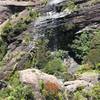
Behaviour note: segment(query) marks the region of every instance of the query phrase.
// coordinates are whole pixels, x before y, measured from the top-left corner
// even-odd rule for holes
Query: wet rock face
[[[69,43],[69,45],[72,41],[74,37],[76,32],[91,24],[98,23],[99,23],[100,17],[99,18],[100,14],[100,4],[97,4],[91,7],[72,12],[68,11],[67,12],[65,11],[60,11],[58,12],[56,8],[58,6],[59,9],[60,7],[59,3],[55,3],[51,0],[46,7],[46,9],[51,7],[54,8],[49,11],[50,10],[46,10],[44,9],[45,11],[43,16],[41,16],[35,20],[34,24],[33,26],[38,30],[37,33],[46,33],[51,32],[51,34],[54,34],[51,39],[50,44],[51,42],[52,47],[54,47],[54,49],[53,49],[54,51],[56,46],[56,49],[67,49],[68,50],[67,44]],[[82,1],[78,0],[79,1],[75,0],[77,1],[75,2],[80,4],[81,7],[81,4],[80,3],[83,1],[81,0]],[[66,48],[64,46],[66,42]],[[58,0],[60,1],[62,0]],[[86,2],[85,0],[84,2]]]

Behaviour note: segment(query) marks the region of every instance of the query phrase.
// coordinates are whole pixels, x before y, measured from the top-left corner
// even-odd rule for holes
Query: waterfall
[[[34,26],[37,31],[36,32],[40,34],[40,33],[44,34],[42,33],[48,33],[49,30],[53,29],[53,33],[51,33],[55,35],[52,37],[52,41],[50,42],[53,42],[52,47],[53,45],[53,50],[57,50],[57,45],[58,41],[57,37],[58,31],[56,28],[56,27],[61,26],[66,22],[63,18],[67,15],[70,14],[63,11],[58,12],[58,8],[62,7],[61,6],[61,3],[64,4],[63,2],[66,2],[66,0],[49,0],[46,6],[46,7],[43,8],[44,12],[44,14],[37,18],[34,23]],[[51,10],[49,9],[52,8]]]

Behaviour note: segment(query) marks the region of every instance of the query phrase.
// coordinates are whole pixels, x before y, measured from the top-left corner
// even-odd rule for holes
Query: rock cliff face
[[[34,68],[35,72],[31,69],[26,69],[26,64],[32,60],[32,56],[36,51],[38,47],[37,48],[36,41],[44,39],[48,39],[49,41],[47,45],[50,51],[56,51],[60,49],[63,50],[68,50],[69,54],[68,55],[69,58],[65,57],[66,61],[66,65],[69,65],[68,72],[70,74],[73,76],[79,67],[79,64],[76,63],[77,59],[74,58],[73,53],[71,50],[70,46],[75,38],[76,35],[87,30],[91,32],[96,30],[100,30],[100,4],[99,0],[74,0],[74,2],[70,2],[70,0],[51,0],[45,1],[47,0],[25,1],[18,1],[12,0],[14,1],[6,0],[4,1],[0,0],[0,41],[3,40],[6,45],[6,51],[2,59],[3,64],[1,68],[0,69],[0,80],[6,80],[17,70],[18,70],[20,74],[20,78],[22,83],[31,84],[35,90],[35,94],[36,98],[38,98],[38,95],[40,96],[39,98],[43,98],[39,92],[38,84],[39,80],[43,80],[46,84],[49,80],[52,84],[56,84],[58,88],[62,86],[63,88],[69,92],[74,92],[81,86],[85,89],[89,88],[89,89],[93,87],[94,83],[97,83],[99,78],[97,77],[100,75],[96,74],[88,76],[85,74],[80,77],[81,78],[76,78],[76,80],[70,81],[60,84],[60,81],[55,77],[44,73]],[[36,99],[38,100],[42,100],[42,99]]]
[[[6,64],[3,68],[0,73],[0,76],[2,80],[3,76],[7,76],[2,74],[5,73],[9,73],[7,72],[13,69],[13,66],[17,66],[18,69],[20,69],[19,66],[22,65],[24,65],[24,61],[26,61],[27,60],[29,56],[25,54],[26,55],[21,56],[20,60],[16,65],[16,59],[15,55],[14,57],[12,56],[16,54],[15,53],[15,52],[19,54],[21,52],[31,52],[35,47],[34,48],[34,43],[31,43],[27,46],[25,46],[22,42],[24,37],[22,36],[27,33],[33,33],[28,35],[32,35],[33,42],[34,41],[38,38],[43,37],[43,33],[48,33],[50,30],[52,35],[53,33],[54,35],[50,40],[49,45],[51,49],[56,50],[58,47],[58,49],[68,49],[67,44],[65,48],[63,44],[67,43],[71,43],[71,39],[73,39],[76,32],[77,32],[81,29],[89,25],[99,24],[100,16],[100,4],[98,3],[89,7],[84,7],[82,10],[81,8],[76,11],[68,11],[70,12],[62,11],[58,12],[57,9],[58,8],[61,10],[59,7],[61,3],[65,2],[67,1],[61,1],[57,2],[51,1],[47,4],[46,9],[51,6],[51,8],[56,9],[52,11],[45,11],[44,15],[37,18],[36,19],[36,20],[30,23],[25,32],[19,33],[19,34],[12,38],[10,36],[8,37],[7,38],[9,42],[8,43],[8,49],[9,49],[7,54],[5,55],[4,60],[8,62]],[[85,1],[78,1],[76,0],[75,2],[77,5],[78,3],[80,7],[83,5],[89,4]],[[21,15],[22,17],[23,18],[25,14],[26,15],[27,11]],[[17,22],[21,20],[19,16],[17,19],[16,17]],[[13,17],[12,20],[9,22],[13,23],[13,19],[14,21]],[[71,28],[70,29],[68,25],[70,25]],[[8,9],[6,11],[8,14]],[[42,8],[45,10],[45,7]],[[97,26],[98,28],[100,27],[98,26]],[[20,67],[24,68],[22,66]],[[57,34],[54,34],[55,33]],[[65,41],[62,41],[63,40]],[[8,57],[9,56],[11,57]]]
[[[0,24],[1,24],[6,20],[8,19],[11,13],[11,12],[7,7],[1,6],[0,7]]]

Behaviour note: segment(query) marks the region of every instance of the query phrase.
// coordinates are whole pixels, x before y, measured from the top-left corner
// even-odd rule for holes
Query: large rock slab
[[[20,71],[19,70],[20,77],[20,81],[25,84],[29,84],[28,85],[30,84],[33,88],[35,95],[36,100],[42,100],[43,98],[40,93],[40,81],[42,80],[47,91],[52,92],[56,92],[60,90],[61,88],[62,90],[62,86],[63,86],[61,81],[56,78],[55,76],[46,74],[46,73],[39,71],[41,70],[35,69],[28,69]]]

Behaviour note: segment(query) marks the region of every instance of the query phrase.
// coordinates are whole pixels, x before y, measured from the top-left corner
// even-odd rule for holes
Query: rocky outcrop
[[[25,9],[27,8],[25,7],[29,7],[29,6],[34,8],[34,7],[42,5],[43,1],[41,0],[25,1],[21,1],[13,0],[0,0],[0,24],[1,24],[6,20],[11,17],[11,15],[15,14],[15,13],[23,11]]]
[[[36,100],[42,100],[43,96],[42,98],[40,91],[41,86],[39,85],[42,83],[40,83],[42,80],[45,87],[46,90],[50,92],[55,92],[60,90],[61,88],[62,90],[62,86],[63,86],[61,81],[56,78],[55,76],[46,74],[47,73],[44,73],[37,69],[29,69],[25,70],[19,71],[20,77],[20,81],[25,84],[31,85],[33,88],[35,95]]]
[[[73,58],[69,57],[65,59],[64,60],[64,66],[65,64],[68,68],[68,73],[72,75],[74,75],[77,70],[79,67],[79,65]]]
[[[25,70],[19,71],[20,81],[25,84],[27,85],[31,85],[33,88],[35,95],[36,100],[41,100],[44,98],[41,96],[40,89],[40,82],[42,81],[44,84],[46,90],[50,92],[55,92],[61,90],[65,90],[65,92],[69,93],[73,93],[78,90],[82,90],[87,91],[91,89],[94,85],[100,81],[98,77],[99,74],[97,73],[92,72],[90,73],[91,72],[87,73],[89,72],[86,73],[88,74],[84,73],[80,76],[81,77],[76,79],[76,80],[71,81],[67,81],[63,83],[58,79],[55,76],[51,75],[45,73],[40,71],[41,70],[35,69],[27,69]]]
[[[81,74],[79,78],[80,80],[84,80],[93,84],[98,83],[96,82],[100,82],[100,78],[99,80],[100,74],[96,72],[86,72],[82,74]]]
[[[24,7],[32,6],[36,6],[40,4],[40,1],[39,0],[27,1],[21,1],[9,0],[4,1],[0,0],[0,5],[3,6],[20,6],[18,7],[23,6],[21,7],[26,6]]]
[[[11,13],[11,12],[8,8],[4,6],[0,6],[0,24],[1,24],[10,17]]]
[[[90,90],[94,85],[95,84],[99,82],[100,82],[99,77],[99,73],[93,72],[86,72],[82,74],[78,77],[80,78],[76,78],[78,79],[72,81],[68,81],[64,83],[65,89],[67,92],[74,92],[80,88],[81,89],[87,90],[87,92],[89,88]]]
[[[94,86],[93,85],[93,84],[90,83],[84,80],[77,80],[73,81],[69,81],[64,83],[65,89],[67,92],[75,92],[75,91],[79,89],[77,88],[84,89],[89,89]]]

